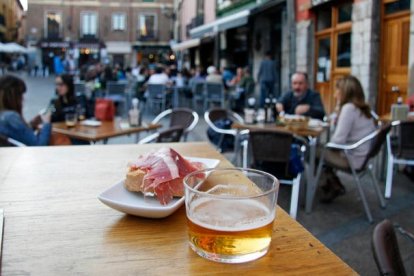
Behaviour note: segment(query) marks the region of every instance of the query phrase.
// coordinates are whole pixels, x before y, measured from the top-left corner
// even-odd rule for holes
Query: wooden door
[[[410,15],[409,11],[399,11],[395,13],[386,14],[383,9],[382,33],[381,66],[380,91],[378,105],[378,111],[380,115],[386,114],[390,112],[392,104],[397,102],[397,99],[400,95],[404,101],[407,95],[408,81],[409,38],[410,22]]]

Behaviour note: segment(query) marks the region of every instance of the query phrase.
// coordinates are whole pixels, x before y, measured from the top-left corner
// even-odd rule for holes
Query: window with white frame
[[[140,14],[139,17],[139,30],[140,36],[147,37],[155,37],[156,35],[157,23],[157,19],[156,14]]]
[[[60,36],[60,32],[62,25],[62,16],[60,12],[51,11],[47,11],[45,15],[46,35],[47,38],[59,38]]]
[[[126,14],[124,13],[113,13],[112,16],[112,30],[117,31],[125,31],[126,29]]]
[[[98,16],[96,12],[82,12],[81,15],[81,25],[82,35],[96,35],[97,33],[98,26],[97,22],[98,20]]]

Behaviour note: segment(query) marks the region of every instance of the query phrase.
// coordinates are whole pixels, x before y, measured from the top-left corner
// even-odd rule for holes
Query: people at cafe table
[[[92,112],[87,106],[87,102],[84,95],[75,95],[73,77],[68,74],[63,74],[55,78],[56,92],[56,96],[50,102],[49,108],[52,113],[51,122],[60,122],[65,121],[66,114],[75,113],[79,116],[82,115],[85,117],[90,117]]]
[[[308,86],[308,77],[306,73],[301,72],[297,72],[292,75],[291,82],[292,91],[290,91],[282,95],[278,102],[276,106],[278,112],[284,112],[287,114],[292,114],[308,116],[314,118],[322,120],[325,115],[324,109],[319,93],[311,90]]]
[[[337,110],[338,114],[335,131],[330,141],[339,144],[352,144],[360,140],[364,137],[375,131],[376,127],[375,121],[371,114],[370,108],[365,99],[362,86],[357,78],[353,76],[347,76],[337,81],[335,95],[337,102]],[[322,187],[323,195],[320,202],[327,203],[332,202],[335,198],[345,193],[345,189],[340,180],[334,172],[333,167],[347,167],[348,163],[346,157],[342,151],[329,150],[325,152],[325,161],[324,172],[326,176],[326,182]],[[355,169],[360,169],[364,162],[370,148],[370,143],[366,143],[349,152],[350,161]]]
[[[7,75],[0,78],[0,135],[16,140],[28,146],[44,145],[48,145],[51,134],[50,113],[46,112],[40,116],[41,122],[41,126],[36,133],[25,121],[22,114],[23,106],[23,96],[26,91],[26,86],[22,79],[9,75]]]

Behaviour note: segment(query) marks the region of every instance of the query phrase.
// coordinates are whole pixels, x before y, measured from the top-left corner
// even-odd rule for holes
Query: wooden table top
[[[309,128],[290,128],[289,126],[283,125],[278,125],[274,123],[269,123],[263,124],[265,123],[247,124],[233,123],[231,128],[240,129],[250,129],[248,130],[257,129],[277,130],[286,131],[292,133],[299,136],[303,136],[305,137],[307,136],[316,137],[320,136],[323,132],[324,131],[324,127]]]
[[[76,146],[8,148],[0,148],[0,208],[4,209],[5,221],[1,275],[31,274],[36,275],[183,275],[221,273],[253,273],[257,275],[274,274],[341,275],[355,275],[354,271],[279,207],[274,226],[273,240],[269,252],[264,257],[249,263],[233,265],[216,263],[201,258],[190,249],[187,240],[185,206],[165,219],[147,219],[123,214],[104,205],[98,201],[97,195],[124,177],[127,163],[137,158],[137,156],[159,147],[159,143],[146,145],[116,145],[88,147]],[[221,159],[220,167],[231,167],[230,163],[212,147],[206,143],[167,144],[187,156]]]
[[[97,141],[115,137],[125,135],[137,133],[144,131],[156,129],[162,126],[158,124],[153,124],[145,125],[137,127],[130,127],[122,128],[119,122],[118,122],[114,121],[102,121],[100,126],[95,127],[82,125],[79,123],[74,127],[67,127],[65,122],[52,123],[52,131],[56,133],[64,134],[71,138],[82,140],[90,142],[95,142]]]

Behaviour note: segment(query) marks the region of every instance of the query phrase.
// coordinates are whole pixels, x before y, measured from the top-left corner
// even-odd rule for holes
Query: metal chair
[[[325,162],[324,158],[326,150],[338,150],[344,152],[347,162],[347,166],[343,167],[339,167],[334,164],[328,164],[334,168],[353,175],[360,196],[369,222],[372,223],[373,219],[362,186],[360,178],[364,176],[368,171],[372,181],[375,190],[379,199],[381,207],[385,209],[385,203],[376,179],[372,171],[373,165],[371,161],[380,152],[381,148],[385,141],[387,135],[391,128],[391,124],[385,124],[375,131],[353,144],[349,145],[342,145],[330,142],[326,144],[322,152],[313,189],[311,197],[313,202],[313,200],[322,169]],[[370,141],[371,146],[369,151],[365,158],[363,165],[359,168],[353,168],[349,153],[349,152]]]
[[[239,131],[235,129],[223,129],[218,127],[213,123],[220,119],[229,119],[233,122],[237,122],[243,125],[244,121],[242,117],[236,113],[226,109],[222,108],[214,108],[204,113],[204,118],[209,127],[216,133],[220,134],[220,139],[217,145],[216,144],[217,150],[221,152],[221,148],[225,137],[228,135],[233,136],[235,140],[234,145],[235,145],[234,152],[234,156],[233,163],[238,163],[238,159],[237,157],[240,152],[242,148],[242,144],[246,142],[246,134],[248,134],[248,130]]]
[[[188,135],[195,127],[199,121],[199,117],[197,113],[191,109],[185,108],[177,108],[173,109],[169,109],[164,111],[154,118],[151,123],[156,124],[169,115],[170,119],[169,127],[180,126],[184,128],[183,139],[185,141],[187,141]]]
[[[197,110],[198,103],[201,102],[203,107],[205,106],[204,101],[205,103],[205,82],[203,81],[199,81],[194,84],[192,88],[192,92],[193,96],[192,101],[193,109]]]
[[[295,177],[290,175],[288,169],[291,151],[291,147],[294,136],[291,133],[277,130],[250,130],[248,142],[243,145],[245,153],[250,152],[252,162],[250,162],[252,168],[261,169],[276,176],[281,184],[287,184],[292,186],[290,209],[289,213],[292,218],[296,219],[298,207],[300,184],[302,173],[298,173]],[[301,158],[303,161],[304,147],[302,147],[301,154]],[[243,163],[245,168],[250,163],[245,160]],[[247,154],[244,154],[243,159],[248,159]],[[246,150],[247,146],[250,150]]]
[[[160,112],[164,111],[166,107],[166,103],[167,99],[166,89],[165,85],[159,84],[148,84],[147,87],[147,102],[150,106],[150,108],[154,108],[154,105],[159,105],[161,109]]]
[[[217,83],[212,83],[206,82],[205,87],[205,95],[204,106],[204,110],[207,110],[210,104],[213,103],[220,103],[221,108],[225,108],[225,99],[224,88],[223,84]]]
[[[387,151],[388,155],[387,166],[387,173],[385,191],[385,198],[390,198],[391,196],[392,184],[393,180],[394,164],[414,165],[414,122],[402,121],[396,121],[391,124],[396,128],[397,137],[396,135],[396,145],[392,145],[391,140],[391,136],[390,132],[387,136]]]
[[[179,142],[183,134],[184,130],[185,129],[181,126],[173,126],[168,129],[163,131],[157,132],[144,138],[137,143],[140,144],[145,144],[154,142],[157,143],[168,143]]]
[[[106,84],[107,89],[105,98],[112,100],[117,106],[122,105],[123,110],[121,111],[124,113],[118,112],[118,114],[121,114],[126,113],[127,109],[127,98],[126,89],[127,83],[125,82],[113,82],[111,81]]]
[[[26,145],[16,140],[6,136],[0,135],[0,147],[26,147]]]
[[[380,274],[381,275],[397,275],[402,276],[406,275],[406,273],[403,262],[401,257],[395,232],[392,223],[388,220],[384,220],[375,227],[372,237],[372,249],[375,261]]]

